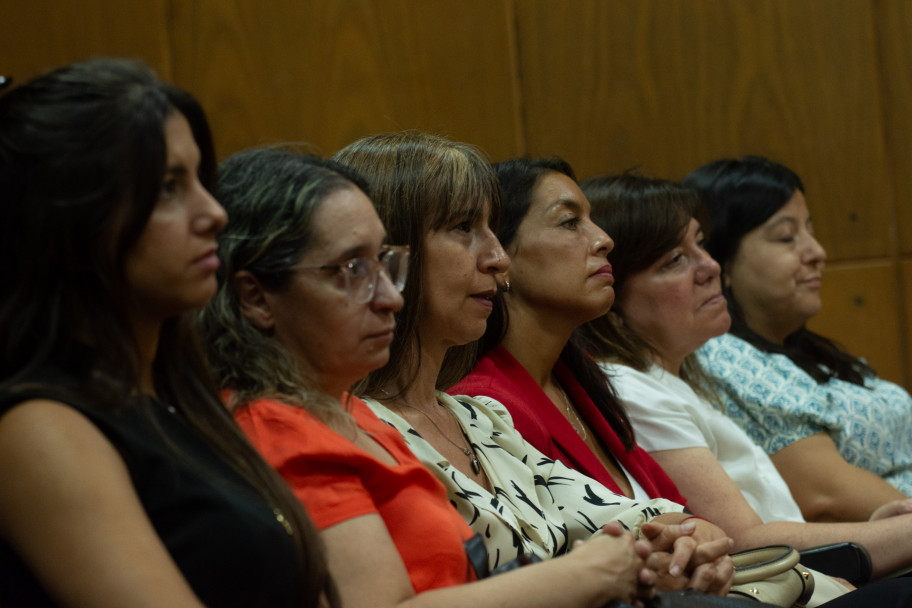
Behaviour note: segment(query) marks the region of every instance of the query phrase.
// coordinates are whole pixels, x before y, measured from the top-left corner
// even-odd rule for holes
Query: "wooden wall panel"
[[[912,253],[912,112],[912,43],[908,34],[912,29],[912,4],[906,0],[880,0],[874,3],[876,13],[880,60],[880,75],[884,101],[885,140],[887,147],[889,166],[892,170],[891,181],[894,193],[895,218],[894,223],[899,241],[897,248],[906,254]],[[882,202],[872,200],[871,205],[878,205]]]
[[[61,2],[57,0],[30,0],[26,2],[10,0],[0,3],[0,73],[11,75],[20,83],[35,75],[58,66],[100,55],[134,57],[147,61],[163,78],[170,79],[169,43],[166,22],[166,0],[131,1],[117,0],[81,0],[77,2]]]
[[[870,202],[888,200],[873,19],[869,2],[821,0],[749,2],[712,0],[678,2],[627,0],[558,3],[536,0],[516,4],[525,132],[530,154],[564,154],[583,176],[641,165],[654,174],[675,178],[715,157],[755,153],[768,155],[793,167],[805,180],[818,233],[828,245],[831,260],[889,256],[889,206]]]
[[[335,2],[286,0],[265,3],[254,0],[195,0],[175,3],[175,75],[177,83],[198,92],[211,115],[221,155],[261,143],[290,140],[308,142],[327,155],[366,134],[408,128],[422,129],[479,145],[491,155],[513,154],[516,146],[515,113],[505,3],[477,0],[444,3],[419,0],[356,0]]]
[[[585,176],[639,165],[655,175],[676,178],[711,158],[749,153],[765,154],[792,166],[804,179],[817,230],[831,261],[824,285],[825,308],[813,325],[871,361],[887,378],[912,380],[912,85],[912,4],[904,0],[691,0],[667,3],[657,0],[467,0],[453,1],[397,0],[77,0],[0,1],[0,72],[23,80],[50,67],[96,55],[127,55],[145,59],[165,78],[196,93],[209,112],[222,156],[256,144],[280,141],[308,142],[327,155],[364,134],[403,128],[420,128],[477,144],[497,160],[520,154],[562,154]]]
[[[905,349],[905,364],[906,380],[904,386],[912,393],[912,260],[908,259],[903,259],[900,264],[900,275],[902,284],[900,306],[900,317],[904,322],[906,331],[903,336]],[[889,323],[893,321],[890,319],[886,319],[882,322]]]
[[[825,270],[821,293],[824,304],[822,312],[808,324],[811,329],[839,342],[853,355],[865,358],[882,378],[906,385],[909,368],[904,359],[903,332],[899,320],[899,301],[896,296],[896,266],[888,262],[872,263],[848,263],[828,266]]]

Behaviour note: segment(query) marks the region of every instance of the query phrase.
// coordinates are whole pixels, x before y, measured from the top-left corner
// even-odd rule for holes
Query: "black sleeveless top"
[[[114,411],[101,411],[75,398],[62,399],[54,388],[79,385],[79,377],[61,365],[46,369],[29,380],[29,390],[0,393],[0,417],[17,404],[29,399],[47,398],[66,403],[90,420],[116,448],[126,464],[134,486],[149,519],[191,587],[205,605],[215,607],[281,607],[297,605],[297,556],[292,540],[270,506],[242,477],[222,461],[204,440],[187,426],[181,416],[159,402],[134,403]],[[6,542],[0,539],[0,607],[55,605],[26,566]]]

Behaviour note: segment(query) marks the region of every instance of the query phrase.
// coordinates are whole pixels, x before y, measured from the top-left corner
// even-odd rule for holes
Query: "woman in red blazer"
[[[589,202],[578,187],[572,167],[560,158],[516,159],[494,165],[503,191],[503,218],[497,235],[511,257],[512,267],[500,277],[500,290],[480,348],[481,357],[471,373],[447,392],[494,399],[506,406],[522,436],[543,453],[585,473],[616,492],[632,498],[665,498],[684,505],[686,500],[657,463],[635,443],[631,426],[608,381],[580,344],[577,327],[608,312],[614,302],[613,278],[608,256],[614,245],[610,237],[589,219]]]

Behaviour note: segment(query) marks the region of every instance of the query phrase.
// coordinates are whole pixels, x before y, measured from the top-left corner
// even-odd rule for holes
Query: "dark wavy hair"
[[[497,235],[505,249],[509,249],[514,242],[520,225],[527,214],[533,198],[534,189],[542,177],[550,173],[559,173],[576,180],[575,174],[570,164],[557,156],[538,159],[517,158],[494,164],[494,169],[503,193],[503,220]],[[635,445],[634,430],[609,381],[590,354],[594,349],[584,333],[577,329],[562,350],[560,358],[566,364],[620,439],[627,450],[631,450]],[[500,290],[494,300],[494,309],[488,321],[486,331],[480,341],[479,357],[501,343],[506,334],[509,326],[509,314],[503,295]]]
[[[685,236],[691,217],[703,225],[706,221],[706,212],[696,191],[676,182],[644,176],[636,172],[590,178],[579,184],[590,203],[592,221],[612,236],[615,246],[611,253],[612,270],[615,278],[614,289],[618,296],[623,293],[630,277],[649,268],[664,255],[679,245]],[[615,361],[642,371],[650,368],[658,349],[627,324],[615,322],[613,316],[623,319],[624,311],[616,301],[611,312],[585,324],[580,330],[587,338],[595,358]],[[691,354],[685,357],[679,376],[711,402],[717,401],[709,387],[711,383],[695,356]]]
[[[201,154],[199,178],[211,192],[215,183],[215,152],[204,110],[190,94],[161,82],[149,67],[136,61],[100,59],[60,67],[0,96],[0,251],[11,263],[0,290],[0,390],[15,395],[27,375],[51,363],[74,340],[88,340],[94,356],[86,364],[79,388],[48,386],[49,393],[64,401],[78,397],[103,410],[125,406],[152,407],[134,396],[141,394],[138,346],[128,320],[129,292],[124,269],[125,254],[141,235],[159,197],[166,169],[165,121],[177,111],[187,119]],[[192,313],[166,320],[162,328],[152,371],[157,397],[176,408],[225,461],[251,483],[269,503],[281,509],[292,525],[300,559],[301,606],[316,606],[324,596],[334,605],[337,596],[323,558],[321,545],[310,520],[282,480],[254,450],[221,403],[202,353]]]
[[[736,254],[744,236],[764,223],[790,200],[796,192],[804,192],[804,187],[798,175],[783,165],[759,156],[746,156],[739,159],[726,159],[713,161],[698,168],[683,178],[684,184],[697,190],[709,209],[712,219],[712,225],[707,242],[707,250],[721,265],[724,273]],[[835,377],[862,386],[866,377],[872,377],[876,374],[867,364],[847,353],[832,341],[803,327],[788,336],[782,346],[762,337],[748,326],[730,289],[722,281],[732,320],[730,332],[765,352],[784,354],[819,383],[824,383]]]
[[[402,310],[398,313],[394,340],[390,348],[390,358],[385,366],[370,373],[354,390],[383,401],[391,398],[380,389],[395,383],[403,393],[414,381],[421,355],[421,343],[417,331],[419,320],[423,313],[420,296],[421,280],[424,264],[424,239],[430,231],[439,230],[455,219],[478,219],[483,213],[485,206],[489,206],[492,229],[499,224],[501,205],[500,189],[490,164],[475,146],[416,131],[375,135],[356,141],[338,152],[334,158],[358,171],[370,184],[373,202],[393,244],[407,244],[410,248],[410,260]],[[476,342],[449,348],[435,385],[440,391],[449,388],[469,372],[475,360]]]
[[[267,290],[281,292],[287,289],[295,274],[292,268],[310,249],[318,235],[314,233],[313,216],[326,198],[338,190],[354,188],[367,192],[367,184],[354,171],[334,161],[280,147],[243,150],[220,163],[217,196],[231,218],[229,225],[218,235],[220,265],[218,273],[219,286],[216,294],[202,313],[202,327],[206,337],[208,358],[221,388],[234,391],[233,402],[237,407],[264,396],[282,399],[285,403],[305,408],[324,420],[338,409],[332,399],[323,393],[316,382],[272,335],[255,326],[242,312],[232,278],[241,270],[250,271]]]

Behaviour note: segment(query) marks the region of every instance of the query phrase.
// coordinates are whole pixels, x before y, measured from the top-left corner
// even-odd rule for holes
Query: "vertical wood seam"
[[[897,330],[900,336],[899,345],[902,362],[903,383],[907,389],[912,390],[912,353],[908,342],[909,330],[909,318],[904,287],[898,229],[899,210],[895,182],[895,174],[896,168],[891,154],[892,146],[887,95],[887,84],[888,76],[885,72],[885,51],[881,32],[884,16],[883,11],[878,8],[883,6],[875,0],[870,0],[872,36],[874,43],[875,58],[877,63],[874,76],[878,86],[881,118],[881,133],[880,142],[883,148],[884,159],[888,159],[885,169],[885,189],[889,199],[888,209],[890,248],[894,286],[893,295],[897,312]]]
[[[173,62],[174,50],[175,42],[173,33],[175,24],[174,11],[174,3],[182,0],[162,0],[162,21],[161,26],[163,31],[161,47],[163,69],[164,73],[160,75],[162,79],[170,83],[175,84],[175,78]]]
[[[523,95],[523,82],[520,59],[521,53],[518,31],[519,27],[515,4],[515,0],[504,0],[505,16],[507,34],[513,103],[513,116],[516,152],[515,156],[524,156],[528,155],[525,127],[525,105]]]

